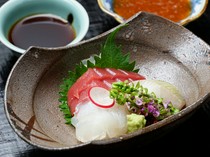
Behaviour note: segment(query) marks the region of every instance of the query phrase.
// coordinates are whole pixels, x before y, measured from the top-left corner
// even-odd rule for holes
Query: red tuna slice
[[[89,68],[72,86],[69,90],[68,93],[68,103],[72,116],[75,111],[77,105],[88,98],[88,91],[91,87],[96,86],[102,87],[109,90],[111,88],[111,84],[114,82],[129,80],[132,81],[136,80],[140,80],[145,79],[145,77],[139,74],[134,72],[130,72],[118,69],[108,68]]]

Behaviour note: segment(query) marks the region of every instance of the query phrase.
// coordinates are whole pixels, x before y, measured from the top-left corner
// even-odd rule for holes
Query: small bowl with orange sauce
[[[0,11],[0,41],[11,50],[20,54],[24,53],[30,46],[44,47],[51,48],[62,47],[71,45],[80,42],[85,36],[89,28],[89,17],[87,12],[83,6],[77,1],[73,0],[15,0],[9,0],[1,6]]]
[[[204,12],[207,6],[208,2],[208,0],[155,0],[151,1],[145,0],[97,0],[100,8],[106,13],[110,15],[115,18],[118,22],[122,23],[139,12],[141,11],[153,13],[153,14],[161,16],[174,22],[179,24],[180,25],[185,25],[190,22],[200,17]]]

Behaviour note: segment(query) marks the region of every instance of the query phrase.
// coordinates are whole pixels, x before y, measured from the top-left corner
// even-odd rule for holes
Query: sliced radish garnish
[[[107,89],[100,87],[94,87],[90,88],[90,89],[88,93],[88,95],[91,101],[97,106],[104,108],[109,108],[113,106],[114,104],[114,99],[111,99],[109,95],[109,91]]]

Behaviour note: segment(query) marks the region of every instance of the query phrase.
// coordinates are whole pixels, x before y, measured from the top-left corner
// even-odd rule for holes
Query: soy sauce
[[[23,48],[21,49],[26,49],[31,46],[50,47],[57,47],[64,46],[68,44],[75,39],[76,35],[74,29],[70,23],[56,16],[51,16],[47,14],[42,14],[38,15],[35,15],[26,17],[20,20],[16,23],[12,27],[9,32],[9,41],[18,47]]]

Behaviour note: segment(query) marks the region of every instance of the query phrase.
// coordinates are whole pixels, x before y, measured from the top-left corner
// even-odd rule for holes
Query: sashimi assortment
[[[132,81],[146,79],[143,76],[133,72],[129,72],[122,70],[118,69],[106,68],[89,68],[86,73],[83,74],[68,91],[68,103],[70,110],[73,115],[72,122],[76,129],[76,136],[80,141],[85,142],[102,139],[116,137],[126,133],[127,131],[127,117],[128,111],[125,106],[116,104],[114,100],[110,98],[109,90],[111,90],[113,82],[121,82],[127,80]]]
[[[135,131],[139,129],[154,123],[178,112],[186,103],[175,86],[166,82],[158,80],[147,80],[141,75],[136,73],[124,71],[120,70],[94,68],[95,69],[90,69],[79,78],[68,92],[68,104],[72,112],[72,124],[76,130],[76,136],[79,141],[86,142],[94,140],[99,140],[109,138],[117,137],[126,133]],[[175,104],[176,108],[171,105]],[[107,71],[111,72],[108,75]],[[139,118],[141,120],[135,120]],[[100,71],[100,74],[97,72]]]
[[[69,78],[65,79],[63,84],[61,85],[62,89],[60,92],[60,97],[59,101],[61,102],[60,108],[63,113],[66,120],[66,124],[72,125],[75,129],[76,138],[82,142],[89,142],[95,140],[99,140],[117,137],[133,132],[148,126],[179,112],[185,105],[185,101],[179,90],[173,85],[167,82],[159,80],[150,80],[138,73],[138,69],[135,69],[135,62],[129,63],[129,54],[123,55],[121,49],[114,42],[114,37],[121,27],[120,27],[109,35],[105,43],[102,47],[100,55],[94,57],[95,63],[88,61],[85,66],[82,62],[76,67],[74,72],[70,71],[69,74]]]

